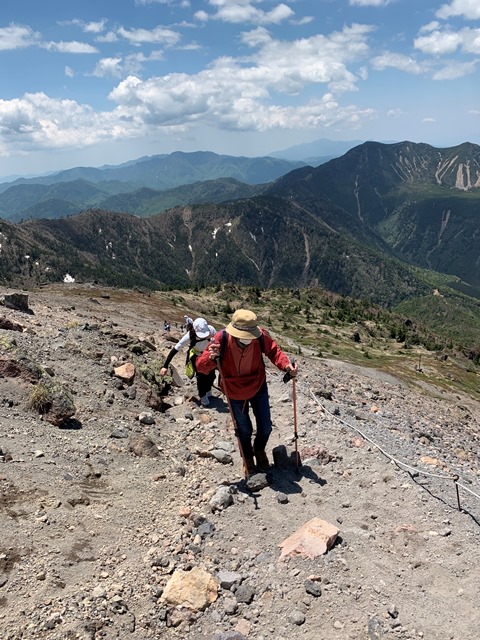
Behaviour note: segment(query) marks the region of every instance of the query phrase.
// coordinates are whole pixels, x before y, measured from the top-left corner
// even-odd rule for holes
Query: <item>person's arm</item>
[[[173,358],[185,345],[189,340],[189,335],[187,332],[180,340],[171,350],[168,355],[160,371],[160,376],[165,376],[167,372],[169,366]]]
[[[214,339],[198,357],[195,364],[197,371],[203,374],[208,374],[217,367],[217,360],[220,354],[220,349],[221,331],[214,335]]]
[[[169,353],[160,371],[160,376],[165,376],[167,372],[169,366],[173,358],[178,352],[177,348],[173,347]]]
[[[298,364],[292,365],[287,355],[283,352],[275,341],[270,337],[266,331],[262,331],[264,343],[264,350],[265,354],[274,365],[280,370],[284,372],[289,372],[292,377],[296,376],[298,372]]]

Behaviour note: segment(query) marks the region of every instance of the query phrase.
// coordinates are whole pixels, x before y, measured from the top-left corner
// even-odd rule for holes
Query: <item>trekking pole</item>
[[[296,395],[296,377],[291,375],[289,371],[284,375],[283,381],[286,383],[291,379],[292,383],[293,411],[294,415],[294,430],[295,452],[295,457],[296,471],[299,472],[299,462],[298,443],[297,420]],[[295,365],[295,359],[290,360],[293,368]]]
[[[230,400],[227,394],[225,395],[229,409],[230,415],[234,429],[234,433],[237,439],[237,442],[242,461],[244,472],[247,482],[249,478],[249,474],[244,453],[243,449],[238,432],[237,424],[236,423],[231,405]],[[216,363],[219,373],[220,378],[223,378],[221,366],[218,358]]]

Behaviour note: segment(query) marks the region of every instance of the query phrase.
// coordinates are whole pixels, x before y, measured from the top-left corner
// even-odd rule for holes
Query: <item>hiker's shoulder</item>
[[[260,337],[265,337],[271,340],[273,340],[272,335],[271,337],[269,330],[261,326],[259,327],[262,333],[262,336]]]

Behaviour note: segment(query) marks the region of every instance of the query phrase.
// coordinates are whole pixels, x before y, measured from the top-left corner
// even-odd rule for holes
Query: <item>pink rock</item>
[[[131,363],[128,362],[114,369],[114,374],[119,378],[128,383],[133,381],[135,374],[135,366]]]
[[[337,527],[319,518],[313,518],[305,524],[293,534],[278,545],[282,550],[279,560],[284,560],[286,556],[295,556],[297,555],[313,559],[318,556],[324,554],[333,547],[339,531]]]

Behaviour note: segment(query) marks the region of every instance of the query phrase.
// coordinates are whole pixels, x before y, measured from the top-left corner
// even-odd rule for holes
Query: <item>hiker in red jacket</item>
[[[216,333],[213,341],[197,359],[196,364],[198,371],[206,374],[212,371],[220,364],[221,374],[220,385],[222,390],[228,398],[247,468],[248,474],[268,470],[270,464],[265,450],[272,428],[266,373],[262,356],[263,352],[279,370],[287,372],[293,377],[297,375],[298,365],[292,365],[287,356],[265,330],[257,325],[257,317],[252,311],[241,309],[233,313],[232,320],[225,330]],[[250,407],[255,417],[256,431],[253,446],[251,441],[253,429],[249,413]]]

